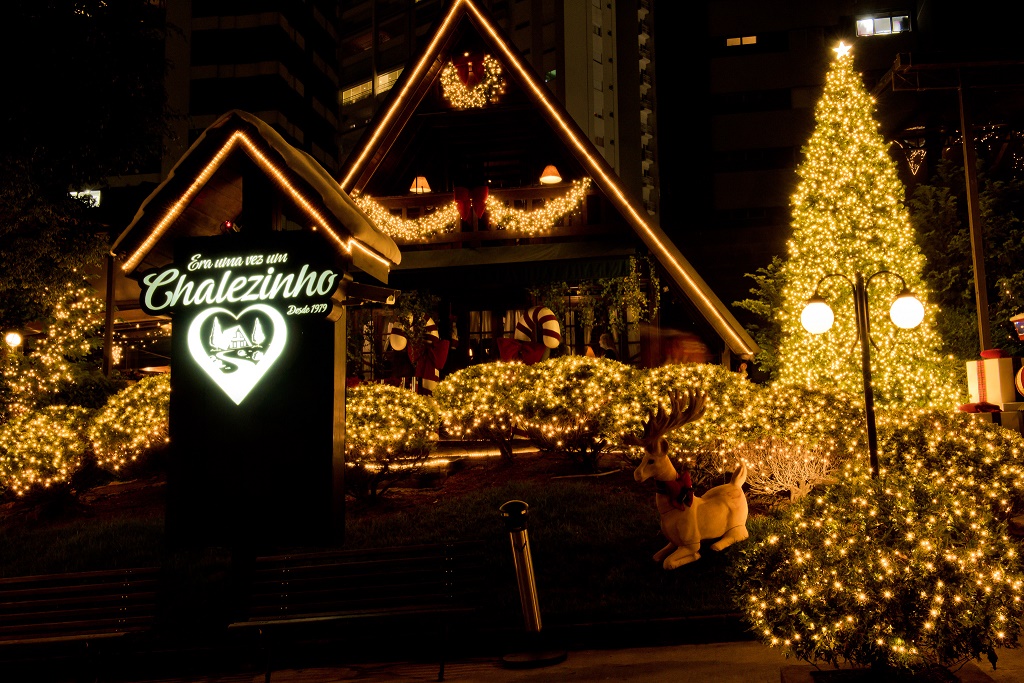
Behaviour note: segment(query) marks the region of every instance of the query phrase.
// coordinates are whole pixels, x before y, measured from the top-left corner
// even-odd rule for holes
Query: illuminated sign
[[[139,279],[141,287],[140,305],[150,315],[175,315],[175,329],[186,330],[187,361],[191,361],[236,404],[240,405],[285,352],[289,339],[290,317],[321,318],[332,309],[331,299],[344,275],[332,266],[313,262],[299,235],[278,238],[277,248],[267,249],[266,243],[218,238],[193,241],[197,248],[184,251],[185,257],[172,264],[142,274]],[[282,243],[295,245],[294,249],[280,249]]]

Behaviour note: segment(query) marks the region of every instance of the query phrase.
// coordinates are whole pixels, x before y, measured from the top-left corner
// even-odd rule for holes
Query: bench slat
[[[10,577],[0,580],[0,646],[40,644],[114,638],[151,629],[156,622],[159,567],[143,567],[101,571]]]

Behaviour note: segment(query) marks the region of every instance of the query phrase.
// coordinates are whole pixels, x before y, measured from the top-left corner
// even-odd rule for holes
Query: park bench
[[[148,567],[74,573],[13,577],[0,580],[0,668],[9,673],[17,666],[37,667],[42,662],[53,662],[70,655],[86,653],[96,660],[101,642],[120,641],[150,631],[156,622],[159,568]]]
[[[427,627],[415,632],[419,641],[433,637],[439,661],[438,680],[442,681],[453,619],[469,617],[475,612],[480,593],[480,579],[483,562],[482,543],[462,542],[359,550],[344,550],[259,557],[253,562],[243,607],[243,616],[229,626],[229,630],[254,634],[265,658],[265,678],[269,683],[273,666],[272,651],[287,639],[294,643],[303,638],[339,640],[341,633],[353,634],[351,626],[368,627],[375,621],[388,626],[391,636],[386,639],[392,655],[403,649],[403,639],[394,636],[395,619],[404,619],[410,624],[422,624]],[[412,643],[404,640],[407,651]]]

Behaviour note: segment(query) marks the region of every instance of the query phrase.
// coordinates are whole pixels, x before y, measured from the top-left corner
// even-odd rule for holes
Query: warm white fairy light
[[[786,510],[779,532],[741,549],[737,575],[753,577],[740,604],[745,616],[762,640],[804,660],[835,665],[885,665],[904,670],[929,664],[951,666],[1016,643],[1024,610],[1024,580],[1018,551],[985,507],[965,498],[953,488],[918,474],[885,473],[873,480],[865,467],[849,466],[841,483],[809,496]]]
[[[68,483],[73,475],[81,466],[87,446],[83,434],[91,410],[75,406],[50,406],[43,409],[21,413],[0,425],[0,493],[8,491],[19,497]]]
[[[438,418],[436,406],[430,397],[419,395],[407,389],[381,384],[364,384],[346,390],[346,452],[351,462],[358,462],[417,456],[431,450],[437,437]]]
[[[621,443],[624,434],[638,432],[645,414],[637,380],[638,370],[629,365],[608,359],[583,356],[563,356],[523,367],[516,393],[517,424],[540,450],[564,453],[588,467],[595,468],[598,455],[607,447]]]
[[[97,463],[101,468],[117,472],[138,462],[155,448],[168,443],[170,384],[169,374],[161,374],[143,378],[109,398],[107,402],[90,420],[86,433]]]
[[[515,407],[523,364],[518,362],[502,362],[498,361],[470,366],[451,374],[438,384],[433,396],[437,403],[443,425],[448,433],[459,439],[481,439],[495,444],[504,459],[510,461],[514,458],[513,442],[517,413]]]
[[[362,384],[346,390],[346,488],[355,495],[373,497],[380,495],[396,482],[411,476],[420,470],[436,444],[439,421],[436,405],[431,397],[420,395],[408,389],[381,384]]]
[[[406,219],[393,215],[370,196],[365,194],[354,197],[354,201],[367,215],[376,227],[393,239],[411,242],[425,241],[453,231],[458,224],[460,217],[458,204],[454,201],[416,219]]]
[[[583,178],[572,182],[571,187],[564,195],[547,200],[543,206],[529,210],[517,209],[507,205],[500,197],[489,195],[486,200],[488,219],[491,226],[530,236],[535,236],[551,232],[557,224],[567,215],[578,210],[590,189],[591,178]]]
[[[801,179],[791,200],[793,229],[783,270],[783,309],[778,313],[783,335],[778,352],[781,379],[787,383],[835,387],[852,394],[863,392],[863,370],[859,351],[851,284],[839,278],[826,279],[818,292],[835,312],[835,325],[822,335],[812,335],[801,327],[800,314],[824,275],[839,273],[853,280],[856,271],[868,277],[885,270],[901,275],[907,285],[925,304],[925,320],[913,330],[897,329],[888,318],[889,306],[904,285],[898,278],[880,274],[869,285],[873,391],[875,402],[926,405],[953,409],[964,392],[955,379],[959,365],[940,353],[941,341],[935,327],[936,307],[928,304],[928,289],[922,278],[925,261],[904,203],[905,191],[874,116],[875,104],[853,66],[853,54],[844,45],[828,72],[823,94],[815,110],[817,125],[806,147],[806,157],[796,171]]]
[[[101,343],[104,303],[91,287],[70,283],[64,288],[65,294],[52,309],[49,323],[24,354],[9,355],[3,369],[4,379],[10,391],[5,408],[9,414],[22,414],[39,404],[45,404],[47,397],[59,392],[77,381],[90,355]]]
[[[481,108],[496,101],[504,91],[505,85],[501,67],[498,61],[489,55],[483,56],[484,77],[472,88],[468,88],[462,82],[458,74],[458,68],[450,61],[442,72],[440,77],[444,98],[456,109]]]

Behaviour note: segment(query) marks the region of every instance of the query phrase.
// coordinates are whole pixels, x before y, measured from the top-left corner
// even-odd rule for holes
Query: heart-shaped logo
[[[238,406],[283,352],[287,339],[287,326],[283,316],[275,309],[264,304],[253,304],[236,315],[221,307],[209,308],[198,314],[190,326],[187,339],[189,351],[198,364]]]

